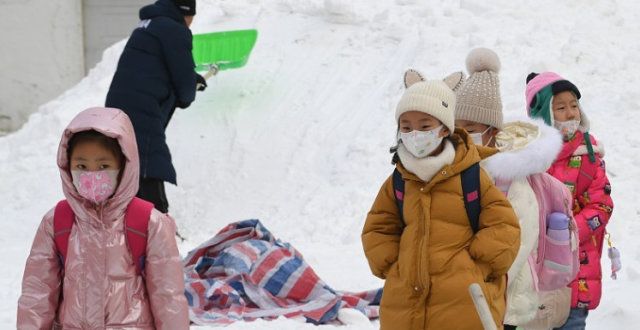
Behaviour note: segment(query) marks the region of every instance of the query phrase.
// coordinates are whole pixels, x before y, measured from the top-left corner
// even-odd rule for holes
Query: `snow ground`
[[[186,241],[179,246],[183,254],[217,232],[228,222],[258,217],[276,236],[293,244],[327,283],[340,290],[359,291],[383,285],[370,273],[358,238],[367,212],[383,180],[392,172],[388,148],[394,142],[394,107],[402,92],[402,74],[406,68],[417,68],[431,78],[443,77],[448,73],[464,69],[464,59],[471,48],[482,46],[494,49],[502,60],[501,78],[503,102],[506,114],[524,114],[525,77],[530,71],[555,70],[571,80],[581,89],[584,107],[592,122],[592,133],[607,145],[606,158],[616,206],[609,229],[623,255],[623,269],[617,282],[605,277],[603,303],[588,317],[588,329],[635,329],[640,323],[640,259],[640,190],[636,189],[640,178],[640,137],[633,131],[640,119],[639,59],[640,3],[636,1],[538,1],[534,2],[449,0],[423,2],[415,0],[310,0],[200,0],[193,32],[256,28],[261,33],[249,63],[243,69],[220,73],[188,110],[177,112],[167,132],[180,186],[167,188],[172,212]],[[41,216],[62,197],[55,155],[62,130],[75,114],[89,106],[102,105],[122,46],[122,41],[106,51],[102,62],[76,86],[40,108],[19,132],[0,138],[0,198],[5,227],[0,234],[0,287],[0,325],[15,327],[15,314],[24,262]],[[300,329],[313,327],[290,319],[231,324],[230,329]],[[356,323],[344,329],[377,329],[377,323]],[[603,267],[610,267],[605,257]]]

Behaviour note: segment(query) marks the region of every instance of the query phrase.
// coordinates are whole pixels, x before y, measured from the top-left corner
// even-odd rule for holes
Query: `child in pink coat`
[[[602,273],[600,263],[606,226],[613,211],[613,203],[610,195],[611,186],[605,172],[604,150],[594,137],[589,134],[589,122],[579,102],[581,95],[577,87],[554,72],[544,72],[539,74],[532,73],[527,77],[526,98],[528,113],[531,118],[542,118],[547,124],[559,130],[563,136],[564,141],[563,148],[548,172],[566,185],[572,193],[574,200],[574,216],[578,226],[580,245],[580,270],[576,279],[571,283],[572,293],[571,312],[568,320],[561,329],[585,329],[588,311],[598,307],[601,296],[601,283]]]
[[[143,275],[139,273],[127,243],[124,225],[125,211],[138,191],[139,173],[138,152],[132,124],[124,112],[111,108],[92,108],[79,113],[64,131],[59,148],[57,160],[64,194],[74,216],[68,242],[66,255],[58,250],[54,236],[54,208],[45,215],[38,229],[26,264],[18,306],[17,329],[189,329],[188,307],[184,293],[183,272],[175,238],[175,225],[173,219],[155,209],[151,211],[146,234],[146,256]]]

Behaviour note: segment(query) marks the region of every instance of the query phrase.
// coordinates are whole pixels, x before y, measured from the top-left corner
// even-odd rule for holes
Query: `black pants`
[[[517,327],[518,326],[508,325],[505,324],[504,326],[504,330],[515,330]]]
[[[152,178],[140,178],[139,190],[137,196],[137,197],[153,203],[156,209],[163,213],[167,213],[168,211],[169,204],[165,193],[164,182],[163,180]]]

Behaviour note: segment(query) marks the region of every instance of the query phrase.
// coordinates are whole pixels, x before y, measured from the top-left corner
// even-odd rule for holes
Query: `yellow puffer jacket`
[[[480,284],[487,299],[497,326],[501,330],[505,311],[506,274],[516,256],[520,242],[520,231],[517,217],[502,192],[494,186],[487,174],[481,169],[480,180],[481,209],[480,218],[480,229],[474,236],[463,203],[460,172],[482,160],[467,133],[457,130],[451,139],[456,149],[454,161],[451,165],[444,166],[429,182],[424,182],[400,165],[396,165],[405,180],[404,211],[404,227],[398,211],[391,176],[385,181],[367,217],[362,234],[363,247],[373,274],[386,280],[380,309],[381,329],[483,329],[468,291],[468,286],[475,282]]]

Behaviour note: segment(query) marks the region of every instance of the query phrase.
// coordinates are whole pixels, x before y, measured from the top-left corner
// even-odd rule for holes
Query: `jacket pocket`
[[[401,278],[399,271],[399,265],[396,261],[392,266],[389,272],[383,288],[383,292],[380,307],[381,319],[386,322],[390,319],[400,319],[405,318],[404,324],[408,319],[412,317],[412,312],[415,308],[420,296],[421,292],[419,288],[411,286],[405,279]]]
[[[505,307],[496,306],[496,302],[500,300],[505,300],[505,291],[500,288],[505,284],[499,279],[491,278],[492,271],[491,266],[487,263],[475,261],[470,255],[468,250],[464,249],[464,255],[470,264],[470,272],[472,277],[472,281],[479,284],[484,294],[488,304],[493,313]]]
[[[490,265],[486,263],[476,261],[472,258],[467,249],[463,249],[459,254],[461,258],[465,268],[469,270],[472,276],[473,280],[479,284],[485,290],[485,283],[491,281],[490,276],[492,272]]]

